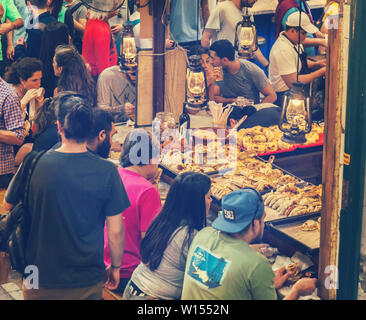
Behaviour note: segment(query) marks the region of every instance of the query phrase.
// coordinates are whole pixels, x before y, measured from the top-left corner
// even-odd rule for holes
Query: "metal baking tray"
[[[273,209],[266,207],[267,213],[268,211],[268,216],[265,222],[277,222],[290,221],[294,218],[301,217],[305,218],[310,217],[314,214],[320,214],[319,212],[313,213],[309,213],[298,216],[291,217],[283,216],[279,216],[273,212],[271,215],[271,211],[275,211]],[[174,178],[179,174],[163,164],[159,164],[159,166],[163,171],[162,175],[162,179],[167,183],[171,183]],[[314,185],[301,179],[291,173],[272,163],[271,164],[274,169],[281,170],[283,173],[291,176],[298,180],[297,187],[304,187]],[[220,210],[221,206],[221,199],[214,196],[212,196],[213,201],[212,203],[214,208]],[[218,171],[212,171],[214,172],[204,173],[213,178],[218,177]],[[253,157],[260,161],[267,163],[270,161],[264,159],[257,156]],[[263,195],[268,192],[275,191],[275,189],[267,189],[260,193]]]
[[[294,247],[299,251],[305,254],[309,255],[313,255],[318,254],[320,245],[320,231],[311,231],[309,232],[300,230],[300,226],[309,219],[317,219],[321,216],[319,212],[311,214],[289,217],[280,221],[265,222],[265,232],[271,233],[275,237],[285,242],[290,246]]]

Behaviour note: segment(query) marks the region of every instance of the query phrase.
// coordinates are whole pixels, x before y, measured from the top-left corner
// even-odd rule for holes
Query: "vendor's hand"
[[[294,290],[296,290],[298,296],[304,296],[312,294],[315,290],[317,285],[317,279],[315,278],[302,278],[296,282],[293,287]]]
[[[118,24],[114,25],[112,25],[111,28],[111,33],[114,34],[118,33],[122,31],[122,25]]]
[[[321,70],[321,76],[324,76],[326,72],[326,67],[323,67],[318,70]]]
[[[319,61],[316,63],[316,67],[326,67],[326,59],[322,59],[324,60]]]
[[[120,279],[120,269],[111,268],[110,266],[106,268],[107,276],[107,282],[105,283],[105,287],[110,290],[114,290],[118,287]]]
[[[321,46],[327,48],[328,46],[328,38],[326,37],[324,38],[322,38],[319,44]]]
[[[286,271],[286,267],[282,267],[274,272],[274,285],[276,289],[278,289],[282,287],[283,285],[289,278],[293,273],[289,272]]]
[[[135,112],[136,107],[132,104],[128,102],[126,102],[124,106],[126,114],[129,116],[133,115]]]

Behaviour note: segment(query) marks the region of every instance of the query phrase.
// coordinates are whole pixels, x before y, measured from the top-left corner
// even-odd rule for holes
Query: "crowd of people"
[[[145,129],[135,129],[124,139],[119,168],[107,160],[116,130],[113,123],[129,120],[136,110],[136,73],[120,68],[119,49],[122,26],[111,21],[120,15],[119,9],[108,13],[89,8],[78,0],[0,0],[1,30],[3,49],[0,54],[0,188],[7,188],[3,206],[9,211],[22,199],[21,182],[25,173],[24,160],[33,151],[48,150],[38,161],[29,185],[31,225],[25,261],[39,269],[39,289],[23,286],[24,299],[101,299],[104,286],[127,299],[277,299],[276,292],[292,274],[283,268],[274,274],[268,261],[260,252],[258,244],[263,234],[265,212],[261,195],[249,187],[230,194],[222,200],[222,212],[210,227],[206,222],[211,202],[210,179],[204,174],[188,172],[180,175],[173,181],[163,205],[154,182],[159,175],[155,150],[160,148]],[[249,116],[241,127],[278,124],[282,98],[296,80],[309,84],[326,73],[324,61],[312,62],[308,56],[327,46],[325,31],[319,32],[306,2],[294,0],[280,0],[275,15],[276,40],[267,61],[260,49],[255,51],[254,62],[237,56],[234,46],[235,25],[242,19],[242,8],[254,6],[256,0],[207,1],[170,0],[170,25],[171,37],[167,42],[167,48],[174,42],[192,52],[199,52],[208,82],[210,100],[226,105],[236,102],[238,97],[244,97],[252,107],[234,108],[225,125],[232,128],[243,115]],[[302,279],[295,284],[286,299],[294,299],[314,291],[317,279]],[[129,1],[128,21],[134,25],[139,45],[140,0]],[[257,108],[261,104],[268,104],[266,108]],[[201,12],[202,20],[197,18],[197,12]]]

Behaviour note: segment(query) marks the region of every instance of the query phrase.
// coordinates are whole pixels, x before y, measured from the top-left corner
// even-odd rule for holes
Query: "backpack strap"
[[[67,9],[70,11],[71,15],[83,5],[82,1],[81,3],[80,1],[79,3],[74,6],[75,7],[69,8]]]
[[[30,182],[33,173],[35,168],[38,161],[41,157],[48,150],[43,150],[39,152],[33,151],[29,154],[27,156],[24,160],[24,163],[25,167],[23,172],[24,176],[24,190],[23,203],[26,208],[28,208],[28,197]]]

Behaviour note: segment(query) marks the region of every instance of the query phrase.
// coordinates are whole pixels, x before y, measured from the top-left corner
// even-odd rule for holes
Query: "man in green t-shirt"
[[[1,17],[0,32],[0,76],[4,75],[5,67],[6,55],[6,51],[3,50],[2,45],[1,37],[16,29],[23,27],[24,22],[15,5],[14,4],[13,0],[0,0],[0,4],[2,5],[4,12],[3,16]]]
[[[182,300],[277,300],[276,289],[281,287],[291,274],[283,268],[274,274],[270,264],[264,255],[255,250],[250,244],[263,237],[265,211],[262,197],[257,191],[251,188],[244,188],[233,192],[223,198],[222,203],[222,212],[210,227],[205,228],[198,233],[193,240],[189,250],[183,285]],[[311,294],[315,289],[317,279],[304,278],[297,281],[285,299],[293,300],[303,295]]]

